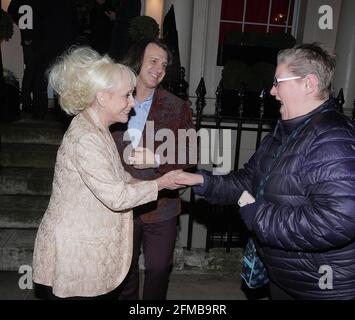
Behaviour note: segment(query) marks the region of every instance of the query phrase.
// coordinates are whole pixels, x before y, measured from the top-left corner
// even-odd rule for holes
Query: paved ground
[[[238,276],[231,274],[220,274],[216,273],[208,274],[188,274],[186,271],[182,274],[176,273],[172,275],[168,293],[168,300],[200,300],[198,299],[207,300],[246,300],[246,297],[240,289],[241,284]]]
[[[190,272],[185,270],[182,272],[174,272],[171,276],[168,294],[168,300],[246,300],[246,296],[240,288],[241,285],[239,277],[235,274],[204,273],[192,271]],[[0,300],[37,300],[32,290],[27,289],[21,290],[19,287],[19,281],[21,276],[23,275],[16,272],[0,272]]]

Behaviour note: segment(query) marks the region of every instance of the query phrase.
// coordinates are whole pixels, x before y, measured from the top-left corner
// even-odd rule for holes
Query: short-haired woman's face
[[[280,79],[280,82],[275,86],[274,84],[270,92],[281,104],[280,112],[282,120],[288,120],[303,115],[307,113],[304,109],[302,105],[302,100],[304,93],[302,89],[303,83],[302,78],[298,79],[290,79],[296,76],[290,72],[286,64],[282,63],[277,66],[275,73],[275,78]]]
[[[130,83],[129,75],[125,74],[123,78],[123,83],[119,86],[114,91],[106,93],[107,95],[107,99],[105,99],[104,111],[109,124],[112,124],[117,122],[124,123],[128,122],[130,112],[134,104],[134,100],[132,95],[134,88]]]

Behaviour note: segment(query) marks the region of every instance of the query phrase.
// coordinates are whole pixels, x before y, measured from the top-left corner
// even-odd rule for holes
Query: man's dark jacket
[[[131,153],[124,150],[130,150],[130,140],[123,137],[128,126],[117,126],[112,129],[112,134],[122,160],[125,170],[129,172],[133,177],[143,180],[153,180],[172,170],[190,168],[196,166],[196,145],[189,143],[192,141],[183,139],[179,143],[179,130],[187,129],[194,129],[190,107],[189,103],[177,97],[171,93],[163,89],[156,89],[154,93],[151,107],[147,119],[146,125],[143,131],[141,140],[143,147],[147,147],[155,152],[164,150],[169,144],[170,151],[173,151],[174,157],[172,163],[161,164],[159,168],[143,169],[135,169],[132,165],[128,165],[128,155]],[[178,190],[163,190],[159,192],[158,200],[147,204],[134,209],[134,214],[139,214],[142,220],[147,223],[153,223],[168,220],[180,213],[181,209],[181,202],[179,196]],[[169,129],[173,134],[168,141],[164,135],[164,129]],[[159,138],[156,134],[158,130],[163,135]],[[154,130],[147,130],[147,127],[153,129],[152,123],[154,126]],[[161,155],[162,163],[164,154]],[[181,156],[186,159],[181,160]],[[146,144],[148,140],[150,145]]]
[[[271,280],[295,298],[306,299],[355,299],[355,125],[346,117],[335,111],[333,101],[329,100],[305,116],[285,121],[279,121],[274,131],[266,136],[260,147],[243,169],[224,176],[213,176],[204,171],[205,185],[194,190],[206,197],[209,202],[223,204],[236,204],[243,190],[247,190],[256,197],[258,204],[252,222],[252,229],[258,242],[258,251],[266,266]]]

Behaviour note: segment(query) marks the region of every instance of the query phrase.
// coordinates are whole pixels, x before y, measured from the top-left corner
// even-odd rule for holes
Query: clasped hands
[[[164,189],[164,188],[173,190],[176,189],[184,187],[191,186],[198,184],[202,184],[203,182],[203,176],[199,174],[195,174],[186,172],[180,169],[181,170],[173,170],[165,174],[161,177],[157,179],[158,186],[159,190]]]
[[[203,183],[203,176],[199,174],[194,174],[182,171],[183,170],[172,170],[164,175],[157,179],[158,185],[159,190],[166,188],[171,190]],[[158,168],[159,164],[155,155],[150,149],[142,147],[138,147],[133,150],[131,154],[128,158],[128,163],[134,166],[134,168],[139,169]]]

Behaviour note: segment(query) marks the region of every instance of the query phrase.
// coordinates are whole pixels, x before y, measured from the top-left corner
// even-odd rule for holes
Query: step
[[[27,195],[50,195],[52,185],[53,175],[53,168],[0,168],[0,194],[5,195],[14,195],[18,194]]]
[[[0,195],[0,228],[37,228],[49,203],[49,196],[38,196]]]
[[[30,122],[16,122],[14,123],[1,125],[0,131],[1,133],[1,143],[14,143],[21,144],[19,143],[41,144],[60,145],[63,135],[63,133],[60,124],[56,122],[44,123],[42,124]]]
[[[57,145],[26,144],[7,144],[3,143],[1,145],[0,166],[5,167],[12,167],[53,168],[55,164],[58,147]]]
[[[29,229],[25,230],[19,229],[0,229],[0,271],[18,271],[20,267],[26,265],[31,266],[32,264],[33,250],[35,238],[37,233],[37,229]]]
[[[239,273],[241,270],[241,262],[243,255],[243,250],[240,248],[232,248],[230,252],[226,252],[225,248],[212,248],[207,254],[203,249],[193,248],[189,251],[184,248],[175,248],[174,255],[174,267],[172,272],[182,274],[224,273]],[[37,229],[0,229],[0,271],[9,271],[18,270],[21,265],[32,265],[32,258],[35,238],[37,233]],[[144,256],[140,261],[140,269],[144,271]],[[177,263],[179,259],[181,263]]]

